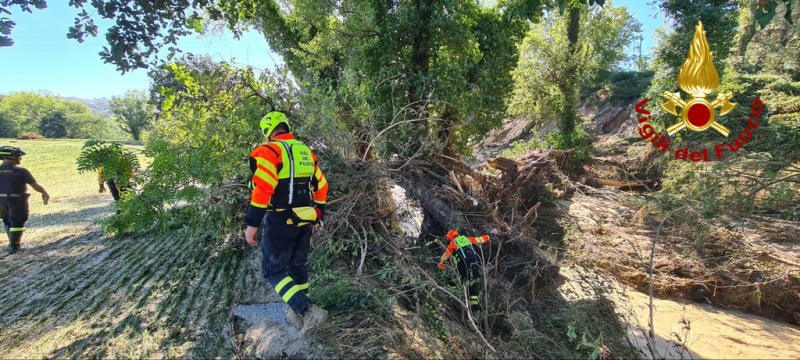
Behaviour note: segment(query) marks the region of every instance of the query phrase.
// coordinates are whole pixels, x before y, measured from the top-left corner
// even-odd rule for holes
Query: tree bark
[[[567,30],[568,44],[567,68],[559,87],[562,93],[564,102],[561,111],[561,118],[559,124],[559,129],[563,135],[568,135],[574,132],[577,122],[577,115],[576,111],[577,105],[577,98],[575,93],[577,66],[577,62],[575,58],[578,46],[580,25],[580,15],[581,9],[577,5],[569,8],[569,17]]]
[[[742,33],[739,39],[737,47],[738,52],[739,56],[744,57],[746,53],[748,45],[756,33],[756,22],[754,17],[757,9],[757,4],[749,0],[744,0],[745,4],[739,4],[741,5],[749,7],[750,15],[749,20],[745,23],[740,25],[742,28]]]

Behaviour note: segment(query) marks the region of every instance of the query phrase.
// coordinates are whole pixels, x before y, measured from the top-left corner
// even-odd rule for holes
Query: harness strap
[[[280,141],[287,153],[290,165],[290,177],[289,188],[288,205],[291,205],[293,201],[294,173],[295,174],[293,155],[291,149],[292,146],[287,144],[285,141]]]

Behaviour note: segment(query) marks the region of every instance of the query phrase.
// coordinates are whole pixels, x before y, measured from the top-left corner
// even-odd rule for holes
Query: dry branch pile
[[[563,169],[568,163],[571,151],[550,150],[530,154],[515,161],[500,157],[478,166],[471,167],[456,159],[442,156],[428,162],[417,161],[388,163],[389,172],[393,174],[393,179],[421,204],[427,222],[433,223],[438,231],[431,231],[429,235],[443,236],[446,229],[458,229],[460,233],[473,235],[494,234],[489,245],[484,246],[488,255],[486,259],[492,272],[511,282],[509,286],[531,292],[535,292],[537,280],[553,279],[558,273],[558,267],[550,257],[538,247],[536,223],[542,201],[561,197],[575,191],[577,185],[565,175]]]

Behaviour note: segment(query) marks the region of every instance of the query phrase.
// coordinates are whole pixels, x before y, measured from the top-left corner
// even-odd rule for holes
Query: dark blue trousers
[[[282,212],[269,211],[262,228],[261,248],[262,252],[262,276],[275,290],[290,307],[298,314],[310,303],[307,293],[308,289],[308,280],[307,263],[313,224],[297,227],[287,224],[289,210]]]

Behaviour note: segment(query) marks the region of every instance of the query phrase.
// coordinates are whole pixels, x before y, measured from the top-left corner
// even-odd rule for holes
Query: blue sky
[[[31,91],[46,90],[64,96],[91,99],[121,95],[128,89],[146,89],[148,85],[147,70],[141,69],[121,75],[112,64],[104,64],[98,54],[105,43],[104,35],[107,27],[114,23],[110,20],[94,19],[100,29],[97,37],[89,37],[83,44],[66,38],[66,32],[73,23],[78,10],[69,7],[66,1],[49,1],[46,10],[34,10],[33,14],[21,12],[18,8],[12,7],[12,19],[17,23],[11,35],[16,43],[11,47],[0,48],[0,94],[18,91]],[[227,31],[223,34],[204,37],[192,36],[180,40],[178,46],[186,52],[211,55],[218,60],[223,60],[238,64],[248,64],[260,69],[273,68],[276,61],[281,62],[280,57],[271,53],[265,39],[256,32],[248,32],[238,41]],[[643,0],[614,0],[614,5],[626,5],[628,9],[643,25],[644,34],[643,53],[647,53],[654,44],[652,36],[654,30],[663,24],[663,16]]]

